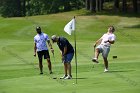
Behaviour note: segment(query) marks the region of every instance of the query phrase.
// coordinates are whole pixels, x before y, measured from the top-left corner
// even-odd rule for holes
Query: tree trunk
[[[119,9],[119,4],[120,0],[114,0],[114,7],[117,12]]]
[[[104,0],[101,0],[101,7],[100,5],[101,9],[102,10],[103,10],[103,6]]]
[[[100,11],[103,10],[103,6],[104,0],[95,0],[97,1],[94,0],[96,4],[96,11]]]
[[[30,2],[29,4],[30,0],[26,0],[26,4],[27,2],[26,7],[26,14],[27,16],[31,15],[30,6]]]
[[[21,9],[21,1],[20,0],[16,0],[17,2],[17,6],[16,4],[17,8],[15,14],[15,16],[19,16],[18,17],[22,16]]]
[[[95,13],[96,11],[96,0],[93,0],[93,7]]]
[[[68,11],[72,9],[71,8],[69,0],[64,0],[64,11]]]
[[[137,4],[137,0],[133,0],[133,9],[136,14],[138,10],[137,6],[138,8]]]
[[[96,10],[97,12],[99,7],[98,6],[98,0],[96,0]]]
[[[122,10],[123,12],[127,12],[127,1],[126,0],[122,0]]]
[[[23,0],[23,4],[22,6],[23,8],[22,7],[23,11],[23,16],[26,16],[26,0]]]
[[[86,5],[86,9],[89,10],[90,8],[90,0],[87,0],[85,1]]]
[[[90,11],[93,12],[95,11],[94,0],[90,0]]]

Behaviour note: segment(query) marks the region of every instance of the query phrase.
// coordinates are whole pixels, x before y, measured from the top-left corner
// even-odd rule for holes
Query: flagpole
[[[76,31],[74,31],[74,36],[75,48],[75,58],[76,70],[76,85],[77,83],[77,57],[76,44]],[[74,22],[75,20],[75,15],[74,17]],[[74,24],[76,25],[76,23]],[[75,26],[75,27],[76,27],[77,26]],[[75,30],[76,30],[76,29],[75,28]]]

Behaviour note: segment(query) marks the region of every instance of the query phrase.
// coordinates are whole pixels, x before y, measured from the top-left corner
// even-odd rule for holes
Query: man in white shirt
[[[43,74],[43,69],[42,58],[44,55],[44,59],[47,59],[48,66],[50,74],[52,74],[52,68],[51,64],[50,57],[48,49],[46,42],[47,41],[52,53],[54,53],[54,51],[50,42],[50,40],[47,34],[46,34],[42,32],[41,33],[41,28],[40,27],[36,27],[37,34],[34,38],[34,44],[35,42],[34,47],[34,55],[36,58],[36,52],[38,55],[39,62],[40,74]]]
[[[104,72],[108,72],[108,62],[107,58],[109,53],[111,44],[114,44],[116,37],[113,33],[114,33],[115,29],[113,26],[109,26],[108,31],[108,32],[103,35],[100,39],[95,42],[94,47],[95,48],[96,46],[95,54],[94,58],[92,60],[93,62],[98,63],[98,57],[101,52],[104,60],[104,63],[105,67]],[[98,45],[96,48],[97,43]]]

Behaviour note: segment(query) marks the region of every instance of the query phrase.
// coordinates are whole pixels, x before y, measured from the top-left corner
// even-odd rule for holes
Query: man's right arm
[[[34,55],[36,58],[36,52],[37,48],[36,47],[36,43],[34,43]]]
[[[96,45],[101,43],[102,39],[101,37],[100,39],[99,39],[94,43],[94,47],[96,47]]]

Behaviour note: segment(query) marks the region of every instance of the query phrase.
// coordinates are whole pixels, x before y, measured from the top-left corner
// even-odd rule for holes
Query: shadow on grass
[[[113,71],[109,71],[109,73],[120,72],[131,72],[136,70],[111,70]]]
[[[77,78],[78,79],[88,79],[86,78]],[[76,79],[76,78],[72,78],[72,79]]]

